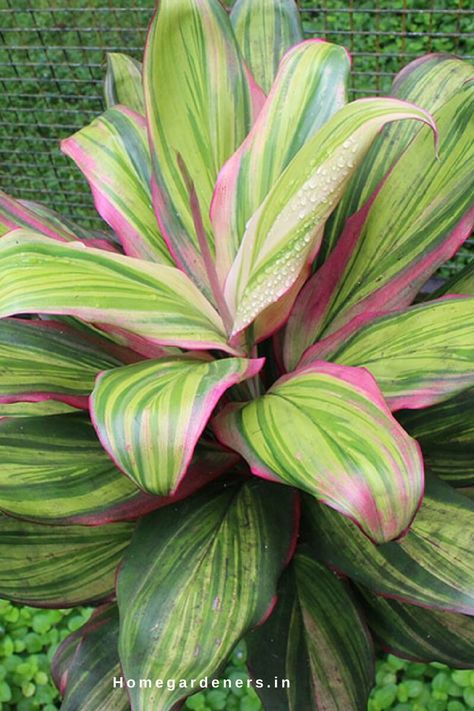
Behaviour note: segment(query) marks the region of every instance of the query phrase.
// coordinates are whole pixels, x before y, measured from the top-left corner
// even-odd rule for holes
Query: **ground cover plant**
[[[61,144],[89,181],[97,209],[112,231],[89,232],[38,204],[1,196],[0,285],[0,506],[2,517],[0,596],[39,607],[98,606],[89,622],[66,639],[54,657],[54,676],[64,697],[62,709],[175,709],[194,693],[192,681],[218,676],[239,640],[245,640],[252,676],[266,681],[257,693],[267,709],[365,709],[374,677],[374,644],[412,658],[467,668],[473,661],[472,431],[474,368],[472,267],[430,295],[424,287],[432,274],[462,246],[472,230],[473,68],[455,57],[431,54],[410,64],[396,77],[390,96],[346,102],[350,57],[344,47],[317,40],[303,41],[297,8],[290,0],[237,1],[229,16],[217,0],[161,0],[150,27],[142,65],[123,55],[110,55],[105,88],[108,111]]]

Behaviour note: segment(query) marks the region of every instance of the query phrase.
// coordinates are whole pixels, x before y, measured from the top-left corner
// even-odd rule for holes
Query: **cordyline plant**
[[[37,606],[100,605],[89,623],[68,638],[56,655],[55,672],[67,711],[178,709],[201,682],[216,678],[238,640],[246,639],[251,673],[265,684],[257,691],[269,711],[364,710],[373,676],[373,641],[404,656],[468,667],[474,660],[473,474],[474,406],[474,284],[472,267],[431,295],[421,288],[469,235],[472,223],[474,89],[469,64],[450,56],[428,55],[410,64],[396,77],[390,97],[346,101],[350,60],[344,48],[319,40],[303,41],[293,0],[238,0],[230,15],[217,0],[161,0],[150,26],[143,66],[123,55],[110,55],[106,84],[107,111],[61,145],[89,180],[98,212],[114,232],[90,233],[37,204],[1,197],[0,284],[0,506],[2,513],[0,596]]]

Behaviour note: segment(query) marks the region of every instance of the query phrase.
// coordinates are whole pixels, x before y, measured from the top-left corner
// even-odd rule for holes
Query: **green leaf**
[[[107,69],[104,86],[104,91],[106,106],[110,108],[115,105],[120,104],[125,106],[140,114],[144,115],[145,111],[145,107],[142,80],[142,63],[125,54],[113,52],[107,52]]]
[[[439,297],[448,294],[455,294],[470,295],[474,296],[474,260],[464,268],[458,271],[439,288],[435,293],[430,296],[430,299]]]
[[[418,440],[421,445],[425,462],[430,472],[447,481],[454,486],[466,486],[474,484],[474,388],[461,393],[455,397],[429,408],[411,412],[402,412],[397,417],[410,434]]]
[[[114,711],[129,711],[130,703],[125,689],[114,685],[114,679],[121,679],[121,673],[118,648],[119,619],[117,606],[112,605],[98,608],[87,623],[71,635],[67,637],[58,649],[53,660],[53,667],[55,680],[63,697],[61,711]],[[69,652],[71,645],[76,650],[72,659]]]
[[[263,685],[258,691],[265,708],[274,711],[301,711],[305,709],[329,709],[336,711],[358,711],[366,706],[373,679],[373,654],[371,640],[347,586],[325,567],[311,557],[306,549],[302,549],[295,557],[289,571],[285,573],[279,588],[279,602],[267,621],[247,636],[248,662],[252,675],[262,681]],[[289,681],[289,688],[275,687],[274,678]]]
[[[347,218],[358,211],[369,198],[392,166],[402,154],[412,139],[420,130],[420,125],[412,122],[400,122],[384,128],[379,137],[375,140],[366,157],[354,175],[334,214],[328,222],[323,248],[326,255],[333,248],[344,227]],[[462,89],[464,82],[472,76],[472,66],[467,62],[446,54],[428,54],[411,62],[396,76],[389,95],[414,103],[432,113],[436,111],[449,99]]]
[[[279,62],[288,49],[303,40],[303,31],[301,25],[300,14],[294,0],[236,0],[230,16],[234,31],[245,59],[256,81],[268,95],[278,70]]]
[[[190,680],[200,680],[217,672],[241,637],[267,614],[272,604],[278,577],[288,557],[294,535],[294,495],[277,486],[253,480],[205,491],[175,506],[166,508],[141,520],[118,576],[117,593],[121,624],[119,650],[125,678],[153,678],[185,680],[188,688],[131,688],[129,692],[134,711],[170,711],[175,703],[191,693]],[[179,650],[179,654],[170,654],[170,650]]]
[[[259,313],[286,293],[294,283],[305,265],[318,251],[325,222],[346,189],[350,177],[363,158],[379,130],[389,122],[404,119],[417,119],[434,126],[431,117],[420,109],[395,99],[374,98],[356,101],[346,105],[322,126],[304,145],[293,158],[247,226],[240,248],[227,280],[225,292],[229,307],[234,316],[233,334],[237,334],[254,320]]]
[[[53,526],[23,521],[1,515],[0,520],[0,597],[20,603],[40,607],[71,607],[106,600],[113,595],[116,569],[129,542],[134,526],[130,523],[113,523],[101,526]]]
[[[182,357],[149,361],[111,370],[100,375],[91,398],[91,412],[96,429],[103,446],[121,469],[144,490],[150,493],[164,495],[174,493],[189,465],[196,445],[219,399],[228,388],[256,374],[264,361],[235,358],[207,361]]]
[[[354,520],[368,536],[380,543],[399,536],[410,524],[421,499],[423,483],[423,465],[416,442],[410,438],[392,417],[372,376],[367,371],[320,362],[282,378],[274,384],[264,396],[247,404],[230,404],[214,419],[216,434],[223,443],[239,452],[248,462],[254,474],[300,488]]]
[[[174,263],[160,233],[156,217],[153,211],[151,193],[151,160],[147,137],[146,123],[143,117],[122,105],[108,110],[87,126],[61,142],[61,151],[74,160],[88,181],[94,198],[96,209],[105,221],[112,227],[119,238],[127,255],[169,265]]]
[[[474,668],[474,618],[459,614],[425,609],[393,600],[383,599],[362,588],[359,590],[363,596],[368,624],[381,644],[399,657],[429,662],[436,661],[456,668],[465,667]]]
[[[114,351],[113,347],[109,347],[107,352],[104,342],[86,337],[63,324],[47,321],[27,320],[10,318],[0,321],[0,403],[31,402],[53,399],[60,400],[75,407],[87,407],[87,399],[94,386],[95,378],[99,371],[112,368],[123,364],[117,348],[117,355],[113,355]]]
[[[417,134],[370,202],[349,221],[333,252],[300,293],[285,333],[285,364],[292,369],[308,346],[340,329],[360,314],[385,312],[411,304],[421,287],[444,261],[450,258],[470,234],[473,214],[471,207],[474,173],[469,167],[474,154],[474,88],[466,87],[441,107],[434,116],[439,132],[439,156],[434,155],[430,130],[424,128]]]
[[[2,418],[0,423],[0,507],[6,514],[41,523],[102,525],[109,522],[133,519],[185,496],[209,482],[234,462],[234,457],[216,448],[199,446],[193,459],[189,464],[188,472],[173,498],[146,495],[115,466],[101,446],[90,421],[84,414],[73,414],[42,417]]]
[[[211,208],[211,217],[216,237],[216,252],[217,270],[223,282],[226,277],[238,250],[248,222],[292,159],[301,148],[332,115],[346,103],[346,86],[350,63],[347,53],[342,47],[318,40],[310,40],[296,46],[283,59],[272,90],[250,133],[238,150],[227,162],[219,175]]]
[[[364,325],[365,316],[360,317],[361,327],[348,337],[342,330],[340,338],[334,337],[335,342],[328,352],[324,341],[307,350],[302,359],[301,365],[325,358],[343,365],[367,368],[376,379],[387,402],[392,410],[404,408],[423,408],[445,399],[474,384],[474,298],[463,297],[433,301],[375,319],[372,313],[368,325]]]
[[[308,536],[314,554],[327,564],[339,570],[377,594],[424,607],[470,614],[474,614],[474,551],[472,544],[473,504],[449,486],[434,478],[429,478],[427,482],[427,493],[408,533],[401,541],[375,546],[361,533],[353,523],[327,507],[319,505],[315,500],[305,496],[304,510]]]
[[[179,155],[195,187],[209,250],[214,253],[214,241],[209,216],[212,194],[219,170],[245,138],[252,124],[251,94],[238,46],[227,14],[218,0],[199,2],[195,0],[161,0],[149,30],[144,61],[144,89],[155,185],[154,204],[164,236],[176,261],[208,295],[209,283],[190,205],[189,192],[178,161]]]
[[[217,348],[233,352],[227,345],[224,327],[218,314],[184,273],[176,268],[82,247],[80,243],[63,245],[33,232],[18,230],[0,241],[0,317],[16,314],[38,312],[42,313],[72,315],[89,322],[111,325],[129,335],[129,343],[135,345],[135,341],[200,349]]]

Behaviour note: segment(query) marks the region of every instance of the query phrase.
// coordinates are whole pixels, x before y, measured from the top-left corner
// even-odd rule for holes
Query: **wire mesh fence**
[[[123,51],[140,60],[154,0],[34,0],[0,0],[0,85],[2,92],[2,106],[0,114],[0,186],[16,197],[41,201],[88,226],[98,226],[88,188],[76,168],[59,152],[59,140],[69,135],[89,121],[103,109],[102,85],[107,51]],[[307,36],[319,36],[346,46],[353,54],[352,97],[389,92],[393,75],[405,64],[425,52],[450,52],[470,59],[474,59],[474,9],[468,0],[333,0],[300,0],[304,30]]]

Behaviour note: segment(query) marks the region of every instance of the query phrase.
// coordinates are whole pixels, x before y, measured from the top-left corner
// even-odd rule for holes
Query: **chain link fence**
[[[141,60],[146,31],[153,7],[152,0],[35,0],[0,0],[0,85],[2,92],[0,119],[0,187],[16,197],[41,201],[90,227],[99,226],[85,182],[74,165],[59,152],[58,142],[88,122],[103,109],[102,85],[107,51],[123,51]],[[394,74],[406,63],[426,52],[450,52],[469,59],[474,59],[474,7],[466,0],[371,0],[300,0],[304,30],[307,36],[318,36],[345,45],[353,54],[352,96],[388,93]]]

